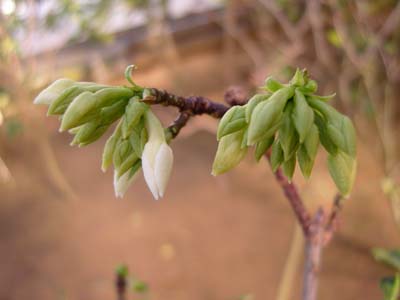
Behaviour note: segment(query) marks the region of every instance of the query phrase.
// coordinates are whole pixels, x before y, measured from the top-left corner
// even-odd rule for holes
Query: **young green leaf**
[[[283,162],[284,160],[284,156],[283,151],[280,144],[279,139],[275,139],[272,146],[271,158],[270,159],[272,171],[275,172]]]
[[[314,122],[314,113],[312,109],[308,104],[303,94],[296,88],[294,99],[294,107],[292,116],[294,124],[299,135],[300,143],[302,143],[307,135],[311,127]]]
[[[245,114],[245,118],[247,123],[249,123],[254,109],[259,103],[267,100],[270,96],[270,94],[256,94],[251,98],[245,106],[246,107]]]
[[[256,144],[255,155],[256,161],[259,161],[261,158],[271,146],[273,144],[274,140],[274,136],[273,136],[263,139]]]
[[[260,140],[265,137],[265,133],[272,127],[278,123],[281,119],[283,110],[288,99],[292,97],[294,93],[293,87],[284,87],[273,94],[267,101],[259,103],[253,110],[249,125],[248,145],[253,145]]]
[[[296,162],[296,155],[292,155],[292,157],[282,163],[282,169],[284,174],[287,178],[290,183],[291,181],[295,170]]]
[[[297,150],[299,145],[299,136],[296,131],[295,127],[292,120],[293,104],[291,101],[285,108],[284,115],[283,113],[282,123],[279,129],[279,137],[280,143],[284,153],[284,159],[285,161],[289,160],[292,156]]]
[[[230,170],[236,166],[243,159],[247,152],[247,147],[243,148],[241,147],[244,134],[244,130],[232,133],[221,138],[219,142],[217,152],[214,161],[212,169],[212,175],[216,176],[224,173]]]
[[[338,189],[343,196],[347,196],[350,193],[354,183],[356,171],[356,160],[352,157],[342,151],[338,151],[335,155],[328,155],[328,167],[330,174],[336,185]]]
[[[224,115],[221,120],[218,127],[217,138],[219,141],[222,137],[234,132],[241,130],[245,126],[247,125],[245,118],[245,112],[246,108],[243,106],[234,106],[228,110]]]

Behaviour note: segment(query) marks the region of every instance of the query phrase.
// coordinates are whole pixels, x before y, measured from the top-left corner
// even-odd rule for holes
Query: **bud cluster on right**
[[[309,178],[311,174],[320,143],[328,153],[328,168],[332,178],[341,194],[346,195],[350,193],[354,181],[356,169],[356,134],[351,120],[337,111],[326,102],[334,96],[316,96],[317,84],[314,80],[309,79],[306,71],[297,70],[294,76],[288,84],[283,84],[270,77],[265,80],[265,93],[255,95],[244,106],[233,106],[220,121],[217,137],[219,143],[213,167],[213,174],[218,175],[226,172],[234,167],[242,160],[250,146],[254,146],[257,161],[270,149],[270,161],[274,173],[280,166],[286,177],[291,180],[297,163],[299,164],[301,171],[305,178]]]

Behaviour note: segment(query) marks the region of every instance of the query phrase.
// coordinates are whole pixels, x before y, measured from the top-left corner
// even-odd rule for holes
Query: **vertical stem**
[[[318,278],[320,267],[322,253],[323,241],[323,236],[324,232],[323,221],[324,215],[322,210],[320,208],[313,219],[310,229],[309,235],[306,237],[305,254],[304,282],[303,289],[303,300],[317,300]]]
[[[115,282],[117,294],[117,300],[126,300],[126,286],[127,288],[126,276],[125,276],[121,274],[117,274],[116,280]]]

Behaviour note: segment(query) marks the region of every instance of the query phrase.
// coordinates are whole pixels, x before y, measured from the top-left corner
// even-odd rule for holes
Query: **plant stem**
[[[319,209],[313,219],[313,221],[310,227],[310,232],[308,237],[306,238],[305,253],[304,281],[303,286],[303,300],[317,300],[318,277],[320,266],[323,247],[324,235],[324,228],[323,224],[324,214],[322,209]]]

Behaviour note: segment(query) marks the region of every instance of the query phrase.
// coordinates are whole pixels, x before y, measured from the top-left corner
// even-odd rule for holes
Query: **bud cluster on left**
[[[101,85],[89,82],[77,82],[67,79],[59,79],[44,90],[35,98],[34,104],[48,104],[48,115],[60,115],[61,122],[60,131],[67,131],[74,135],[71,145],[85,146],[99,139],[113,123],[120,119],[113,133],[106,142],[103,153],[102,171],[105,171],[112,164],[114,168],[114,189],[117,197],[122,197],[142,167],[146,182],[155,199],[163,197],[172,167],[173,157],[172,151],[166,141],[164,130],[160,122],[150,109],[148,105],[140,101],[143,97],[143,89],[137,86],[131,87]]]

